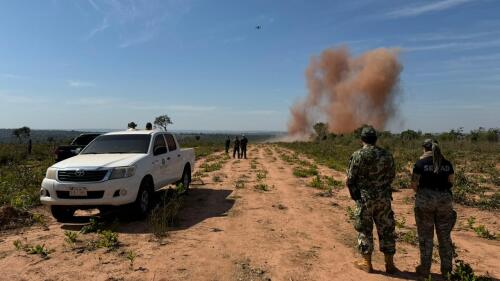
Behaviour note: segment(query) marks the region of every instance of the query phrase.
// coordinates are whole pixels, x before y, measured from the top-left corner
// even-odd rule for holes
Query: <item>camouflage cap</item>
[[[437,141],[429,138],[430,139],[425,139],[423,143],[422,142],[422,147],[431,148],[433,144],[433,143],[437,143]]]
[[[377,137],[377,133],[375,129],[371,126],[367,126],[363,128],[361,132],[361,137]]]

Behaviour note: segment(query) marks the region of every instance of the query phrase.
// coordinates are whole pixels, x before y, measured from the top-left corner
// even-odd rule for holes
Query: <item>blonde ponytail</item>
[[[441,152],[441,150],[437,142],[433,140],[432,145],[432,151],[433,161],[434,173],[439,173],[444,158]]]

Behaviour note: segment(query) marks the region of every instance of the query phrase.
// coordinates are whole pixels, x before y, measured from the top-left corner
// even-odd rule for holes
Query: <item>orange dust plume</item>
[[[346,46],[334,49],[327,49],[318,57],[313,57],[305,73],[308,89],[308,96],[294,105],[291,109],[291,118],[288,124],[289,135],[300,136],[308,136],[312,131],[314,123],[321,119],[327,120],[329,132],[338,133],[352,132],[363,124],[369,124],[379,129],[384,129],[388,121],[396,115],[396,98],[400,95],[399,84],[399,77],[403,67],[398,60],[398,50],[382,48],[369,51],[357,57],[351,57]]]

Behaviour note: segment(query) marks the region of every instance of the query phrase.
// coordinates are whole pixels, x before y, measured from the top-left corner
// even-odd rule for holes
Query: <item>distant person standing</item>
[[[28,141],[27,146],[27,150],[28,154],[31,154],[32,152],[32,141],[31,137]]]
[[[225,141],[225,153],[227,154],[229,153],[230,143],[230,138],[228,135]]]
[[[428,139],[422,143],[423,150],[423,154],[415,164],[413,170],[411,187],[416,191],[415,206],[414,210],[417,228],[420,252],[420,264],[416,269],[417,274],[427,277],[429,276],[432,262],[434,228],[436,233],[439,244],[439,254],[441,262],[441,273],[445,279],[452,270],[452,261],[454,252],[453,245],[451,238],[451,233],[456,221],[457,215],[453,208],[453,198],[451,189],[453,185],[454,176],[454,172],[452,164],[444,158],[436,140]]]
[[[240,143],[241,149],[241,158],[243,158],[247,159],[247,148],[248,140],[245,135],[242,135],[241,144]]]
[[[152,123],[148,122],[147,121],[146,128],[144,129],[148,130],[152,130]]]
[[[236,154],[239,160],[240,156],[241,158],[240,153],[240,141],[238,137],[236,137],[234,141],[234,147],[233,154],[233,158],[236,158]]]
[[[373,225],[375,222],[379,238],[379,243],[380,251],[384,253],[386,270],[387,273],[396,273],[398,270],[394,264],[393,257],[396,251],[395,238],[395,224],[394,213],[391,206],[392,195],[391,184],[395,176],[395,167],[393,158],[390,152],[376,146],[377,134],[373,127],[369,126],[363,128],[361,132],[361,139],[363,143],[363,147],[353,153],[350,159],[347,174],[347,185],[352,199],[356,202],[355,221],[355,229],[358,233],[358,251],[364,258],[355,262],[357,268],[369,273],[373,272],[372,264],[373,240]]]

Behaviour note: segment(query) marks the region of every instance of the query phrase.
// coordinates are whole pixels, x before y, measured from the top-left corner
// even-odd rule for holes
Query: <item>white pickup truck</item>
[[[48,168],[41,186],[40,197],[41,204],[50,205],[52,214],[58,221],[64,221],[69,219],[73,216],[76,209],[101,208],[108,206],[119,206],[129,204],[139,217],[145,217],[150,209],[154,192],[170,184],[182,183],[184,188],[188,190],[191,179],[191,172],[194,167],[194,149],[180,149],[176,138],[170,133],[164,131],[138,130],[107,133],[96,138],[76,156],[59,162]]]

